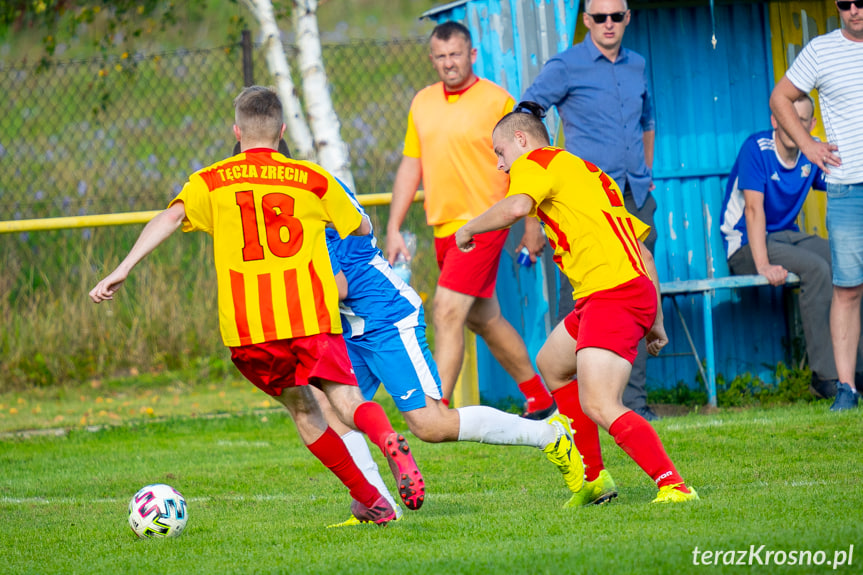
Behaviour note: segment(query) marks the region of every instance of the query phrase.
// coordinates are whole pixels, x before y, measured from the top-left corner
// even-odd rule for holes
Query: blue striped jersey
[[[822,190],[826,188],[823,172],[800,152],[794,165],[786,166],[777,155],[773,130],[769,130],[752,134],[743,144],[730,174],[722,206],[721,217],[721,229],[728,259],[748,242],[744,208],[745,204],[743,190],[750,190],[763,193],[767,233],[788,230],[799,231],[796,220],[811,187]]]
[[[417,311],[422,305],[421,298],[412,288],[396,275],[378,247],[373,231],[365,236],[349,236],[341,240],[336,230],[327,228],[326,237],[333,273],[343,272],[348,282],[348,296],[340,304],[343,334],[346,339],[373,339],[378,329],[400,322],[401,327],[413,327],[423,321]],[[342,183],[349,196],[361,213],[365,213],[351,190]],[[413,315],[412,325],[402,322]]]

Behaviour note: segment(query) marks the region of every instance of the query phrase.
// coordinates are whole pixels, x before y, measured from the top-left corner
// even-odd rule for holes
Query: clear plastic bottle
[[[410,255],[408,259],[401,253],[399,253],[392,267],[395,273],[406,283],[410,284],[411,274],[411,261],[416,253],[417,243],[416,235],[409,231],[402,231],[401,234]]]

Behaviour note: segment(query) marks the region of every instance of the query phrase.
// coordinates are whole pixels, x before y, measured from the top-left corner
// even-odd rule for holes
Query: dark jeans
[[[631,375],[623,395],[623,404],[630,409],[638,409],[647,406],[646,381],[646,374],[647,354],[645,342],[643,338],[638,347],[638,354],[633,364]],[[624,205],[628,212],[652,228],[644,243],[650,252],[653,253],[657,237],[657,233],[654,225],[654,216],[657,206],[656,202],[651,193],[648,194],[644,204],[640,209],[636,207],[634,200],[628,185],[624,191]],[[568,279],[560,274],[561,285],[559,294],[557,323],[561,322],[574,308],[572,287]]]

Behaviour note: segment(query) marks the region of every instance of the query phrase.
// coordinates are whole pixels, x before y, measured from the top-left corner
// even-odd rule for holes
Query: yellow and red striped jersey
[[[404,156],[421,159],[422,175],[427,222],[435,227],[435,237],[443,237],[453,234],[464,222],[477,216],[505,196],[508,182],[506,174],[496,170],[497,161],[491,139],[493,129],[499,120],[513,108],[514,100],[503,88],[486,79],[481,79],[459,93],[447,93],[442,81],[420,90],[412,100],[403,150]]]
[[[620,189],[610,177],[594,165],[560,148],[546,147],[532,151],[518,158],[511,166],[509,195],[526,194],[536,202],[531,214],[545,223],[545,231],[554,249],[554,260],[573,285],[575,299],[603,290],[614,288],[639,276],[650,277],[641,256],[638,240],[644,240],[651,228],[626,211]]]
[[[214,257],[217,273],[220,328],[225,346],[235,346],[328,333],[341,333],[337,289],[332,271],[325,239],[325,225],[330,222],[343,238],[358,227],[362,217],[340,184],[322,168],[310,162],[292,160],[273,150],[260,148],[250,150],[214,164],[193,174],[180,193],[171,203],[183,201],[186,214],[182,231],[205,231],[214,237]]]

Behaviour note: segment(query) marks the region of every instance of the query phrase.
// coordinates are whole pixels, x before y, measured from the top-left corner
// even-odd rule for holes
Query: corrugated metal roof
[[[452,19],[451,12],[455,9],[468,3],[471,0],[463,0],[454,2],[433,8],[421,14],[420,18],[430,18],[435,19],[434,17],[440,14],[445,14],[447,19]]]

